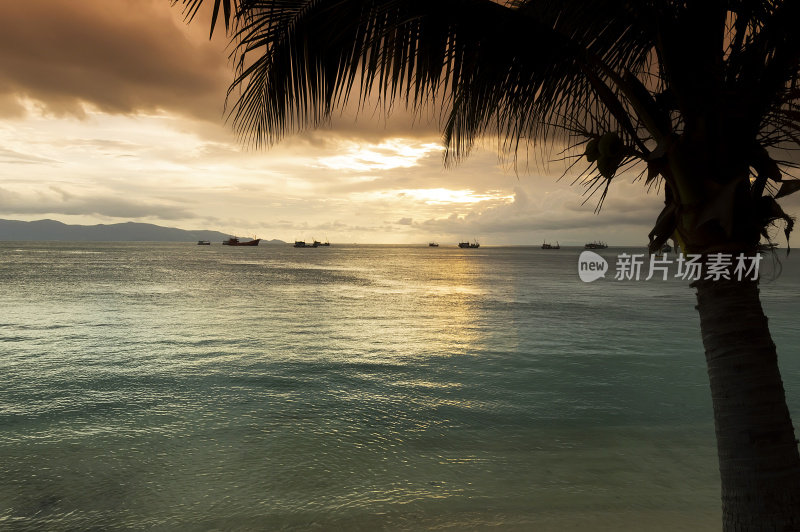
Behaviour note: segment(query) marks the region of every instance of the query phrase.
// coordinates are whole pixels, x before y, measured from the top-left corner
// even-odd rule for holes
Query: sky
[[[225,119],[225,94],[233,77],[227,40],[220,31],[209,41],[207,19],[186,24],[180,6],[172,7],[169,0],[30,0],[6,3],[0,23],[0,218],[23,220],[55,219],[70,224],[107,224],[132,221],[189,229],[209,229],[237,235],[289,241],[314,238],[343,243],[453,243],[477,239],[482,245],[539,244],[544,241],[578,245],[599,239],[615,245],[647,245],[647,235],[664,203],[655,190],[648,192],[634,172],[615,177],[602,211],[595,215],[593,199],[584,205],[584,189],[563,173],[561,163],[525,165],[525,153],[517,166],[497,154],[496,141],[488,139],[460,164],[445,166],[437,121],[413,117],[401,110],[387,119],[370,111],[342,112],[325,128],[292,135],[266,150],[243,145]]]

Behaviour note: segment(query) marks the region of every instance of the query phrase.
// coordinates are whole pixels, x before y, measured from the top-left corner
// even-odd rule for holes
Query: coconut
[[[622,141],[617,133],[613,132],[609,132],[600,137],[598,145],[598,149],[601,155],[604,155],[610,157],[617,157],[621,155],[624,147]]]
[[[602,176],[608,179],[612,179],[619,167],[622,161],[622,156],[609,156],[601,154],[597,161],[597,166],[598,170]]]
[[[589,163],[595,162],[598,158],[599,154],[598,143],[599,145],[599,141],[597,138],[593,138],[587,142],[585,149],[585,155]]]

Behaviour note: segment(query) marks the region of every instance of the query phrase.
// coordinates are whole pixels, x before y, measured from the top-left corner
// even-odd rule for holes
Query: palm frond
[[[375,100],[385,115],[401,104],[418,111],[426,106],[440,109],[447,162],[467,156],[477,139],[488,134],[499,137],[501,150],[515,156],[523,145],[562,143],[577,149],[588,139],[614,132],[622,141],[625,158],[603,170],[604,180],[640,161],[646,161],[647,186],[665,181],[665,191],[672,180],[667,160],[678,139],[694,139],[706,134],[708,158],[700,163],[698,177],[713,174],[720,181],[742,174],[725,166],[715,169],[720,153],[736,153],[738,168],[756,167],[759,191],[766,179],[779,179],[780,174],[771,169],[776,158],[761,151],[800,145],[798,66],[800,59],[800,3],[795,0],[709,0],[690,2],[679,0],[558,0],[213,0],[212,31],[220,16],[233,39],[236,74],[229,92],[229,118],[244,140],[255,145],[274,143],[288,133],[320,125],[351,100],[362,107]],[[173,0],[182,2],[189,17],[195,15],[203,0]]]

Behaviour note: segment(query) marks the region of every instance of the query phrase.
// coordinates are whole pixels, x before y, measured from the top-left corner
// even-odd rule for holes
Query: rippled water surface
[[[275,246],[239,248],[185,244],[0,243],[0,528],[14,530],[713,530],[719,528],[719,496],[711,410],[693,293],[683,282],[621,282],[607,279],[584,285],[576,275],[579,249],[483,248],[344,246],[310,249]],[[762,285],[762,295],[779,353],[793,417],[800,420],[800,335],[796,327],[800,273],[797,258],[782,258],[782,276]],[[612,260],[620,249],[603,252]]]

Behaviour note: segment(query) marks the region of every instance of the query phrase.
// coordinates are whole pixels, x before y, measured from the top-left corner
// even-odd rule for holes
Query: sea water
[[[5,530],[711,530],[720,528],[719,487],[710,398],[693,292],[684,280],[615,281],[612,273],[593,283],[582,283],[577,274],[578,249],[339,246],[304,249],[281,246],[238,247],[153,243],[3,243],[0,247],[0,526]],[[779,276],[771,259],[762,262],[762,297],[776,344],[793,417],[800,420],[800,334],[796,327],[800,273],[798,259],[781,255]],[[611,262],[624,250],[611,248],[599,252]]]

